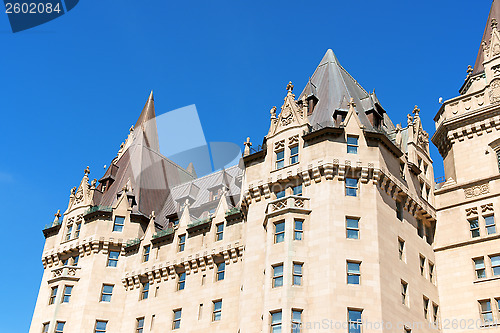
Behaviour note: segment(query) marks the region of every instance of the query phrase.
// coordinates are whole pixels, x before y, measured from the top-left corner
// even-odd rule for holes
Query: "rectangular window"
[[[401,296],[402,304],[404,305],[408,305],[408,283],[404,282],[406,281],[401,280]]]
[[[424,296],[423,299],[423,305],[424,317],[427,321],[428,317],[429,303],[429,299]]]
[[[424,225],[422,220],[421,219],[417,219],[417,232],[419,237],[422,238],[424,237]]]
[[[102,302],[110,302],[114,286],[112,285],[103,284],[100,300]]]
[[[398,246],[399,258],[401,261],[405,261],[405,241],[400,238],[398,238]]]
[[[216,241],[220,241],[223,240],[224,223],[220,223],[216,225]]]
[[[299,146],[297,145],[290,147],[290,164],[294,164],[299,162]]]
[[[275,230],[274,239],[274,243],[280,243],[284,241],[285,233],[285,223],[286,222],[283,221],[275,223]]]
[[[172,329],[175,330],[175,329],[179,329],[181,324],[181,319],[182,309],[176,309],[178,310],[174,310],[173,319]]]
[[[79,237],[81,228],[81,223],[77,223],[76,225],[75,236],[73,237],[77,238]]]
[[[348,309],[348,333],[361,333],[362,321],[362,310]]]
[[[434,264],[429,261],[428,263],[429,267],[429,279],[431,283],[434,283]]]
[[[359,219],[355,218],[346,218],[346,235],[348,239],[359,239]]]
[[[483,301],[479,301],[480,307],[481,318],[484,323],[494,322],[493,321],[493,316],[491,304],[490,300],[481,300]]]
[[[56,324],[55,331],[55,333],[64,333],[64,330],[65,322],[59,322],[59,320]]]
[[[186,237],[185,233],[184,235],[180,235],[178,238],[178,252],[180,252],[184,251],[185,247]]]
[[[399,201],[396,201],[396,212],[397,218],[401,221],[403,221],[403,203]]]
[[[103,321],[97,320],[95,325],[95,329],[94,332],[97,333],[105,333],[106,331],[107,321]]]
[[[51,288],[51,292],[49,300],[49,305],[54,304],[56,300],[58,288],[57,286]]]
[[[213,310],[212,321],[219,321],[221,320],[222,304],[222,300],[216,300],[218,301],[213,301]]]
[[[65,286],[63,296],[62,303],[69,303],[73,287],[74,286]]]
[[[184,272],[180,273],[179,272],[178,277],[177,290],[184,290],[185,287],[186,273]]]
[[[149,282],[146,282],[142,283],[142,284],[140,300],[143,300],[148,299],[149,295],[149,290],[150,286]]]
[[[69,241],[71,239],[72,231],[72,225],[69,225],[67,228],[67,232],[65,238],[66,241]]]
[[[493,276],[500,276],[500,255],[496,255],[490,257],[491,264]]]
[[[107,265],[109,267],[117,267],[118,259],[119,256],[119,252],[117,251],[109,251]]]
[[[433,303],[433,324],[437,327],[439,323],[439,309],[438,305],[437,305]]]
[[[303,268],[303,264],[301,263],[293,263],[293,270],[292,275],[293,281],[293,285],[298,285],[298,286],[302,285]]]
[[[294,240],[302,240],[303,238],[303,221],[301,220],[294,220]]]
[[[302,196],[302,185],[298,185],[294,187],[293,188],[293,195],[298,196]]]
[[[272,267],[273,269],[273,273],[272,288],[284,286],[283,285],[283,264],[279,264]]]
[[[276,152],[276,169],[280,169],[284,167],[284,150],[281,150]]]
[[[478,237],[480,236],[480,232],[478,220],[479,219],[475,218],[468,221],[470,226],[471,237],[474,238]]]
[[[478,259],[473,259],[475,268],[476,275],[477,279],[485,278],[486,276],[486,272],[485,267],[484,258],[476,258]]]
[[[357,196],[358,184],[358,179],[354,178],[346,178],[345,180],[345,184],[346,196],[351,196],[355,197]]]
[[[121,232],[123,231],[124,223],[125,218],[124,217],[116,216],[114,220],[113,229],[114,232]]]
[[[144,329],[144,317],[141,317],[136,319],[136,333],[143,333]]]
[[[349,136],[348,134],[347,139],[347,153],[353,154],[357,154],[358,146],[358,137],[354,136]]]
[[[284,198],[286,193],[285,194],[285,190],[281,190],[283,191],[276,192],[276,198],[279,199]]]
[[[150,245],[146,245],[148,246],[144,246],[143,251],[143,255],[142,260],[143,262],[147,262],[149,260],[150,252]]]
[[[282,312],[280,309],[279,311],[271,312],[271,333],[281,333],[282,331]]]
[[[357,262],[347,261],[347,284],[358,285],[360,284],[360,262]]]
[[[42,333],[48,333],[49,331],[50,322],[46,322],[48,323],[44,323],[42,327]]]
[[[485,221],[486,229],[488,235],[494,234],[496,233],[496,229],[494,217],[493,215],[489,216],[484,217]]]
[[[293,333],[299,333],[301,332],[302,320],[302,310],[292,309],[291,326],[292,330],[290,331]]]
[[[420,272],[421,276],[425,276],[425,266],[426,258],[424,256],[420,255],[419,257],[420,261],[419,259],[420,265]]]
[[[218,263],[217,266],[216,281],[219,281],[224,280],[225,274],[225,262],[220,262],[222,263]]]

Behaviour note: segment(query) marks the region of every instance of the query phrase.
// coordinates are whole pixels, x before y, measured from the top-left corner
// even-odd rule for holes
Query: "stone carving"
[[[473,207],[471,208],[465,209],[466,215],[467,217],[473,215],[477,215],[477,207]]]
[[[496,103],[500,102],[500,79],[495,79],[491,82],[489,90],[490,103]]]
[[[490,211],[494,211],[493,204],[494,203],[488,203],[490,204],[481,205],[481,212],[484,213]]]
[[[280,140],[282,141],[275,142],[275,150],[283,149],[285,145],[285,141],[284,140]]]
[[[489,185],[487,184],[481,184],[483,185],[479,185],[471,187],[464,189],[465,198],[471,198],[477,196],[478,196],[489,193]]]

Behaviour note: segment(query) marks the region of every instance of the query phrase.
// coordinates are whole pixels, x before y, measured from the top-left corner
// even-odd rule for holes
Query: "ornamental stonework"
[[[483,185],[479,185],[467,188],[464,189],[465,198],[470,198],[475,197],[489,193],[489,185],[487,184],[481,184]]]
[[[490,85],[490,89],[489,94],[491,103],[499,103],[500,101],[500,79],[496,79],[492,81]]]

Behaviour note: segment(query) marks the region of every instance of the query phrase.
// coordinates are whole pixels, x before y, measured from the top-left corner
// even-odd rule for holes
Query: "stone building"
[[[271,108],[269,131],[258,147],[247,139],[241,164],[198,178],[191,164],[185,169],[160,154],[153,95],[149,97],[139,119],[101,179],[90,181],[88,167],[80,184],[71,190],[68,208],[43,230],[46,240],[42,258],[44,272],[29,332],[275,332],[368,331],[428,332],[452,328],[456,320],[472,321],[474,331],[499,317],[500,246],[493,212],[499,204],[500,106],[500,34],[496,23],[500,14],[499,0],[494,1],[475,68],[471,69],[459,97],[444,102],[435,119],[437,131],[432,138],[444,159],[446,182],[435,185],[428,133],[423,129],[418,106],[407,116],[405,127],[393,123],[374,92],[367,92],[340,64],[333,52],[329,49],[297,98],[292,83],[288,83],[281,109]]]

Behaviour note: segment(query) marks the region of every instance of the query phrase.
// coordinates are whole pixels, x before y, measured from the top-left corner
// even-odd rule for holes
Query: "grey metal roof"
[[[309,121],[313,126],[317,124],[327,125],[329,124],[334,125],[333,115],[336,110],[348,112],[349,104],[351,97],[356,105],[356,111],[361,123],[369,130],[374,128],[365,114],[369,112],[376,112],[384,118],[384,131],[394,130],[394,126],[386,114],[374,92],[368,93],[340,64],[332,49],[328,49],[323,58],[306,85],[299,98],[300,100],[304,96],[309,97],[314,94],[318,101],[312,113],[309,117]]]

